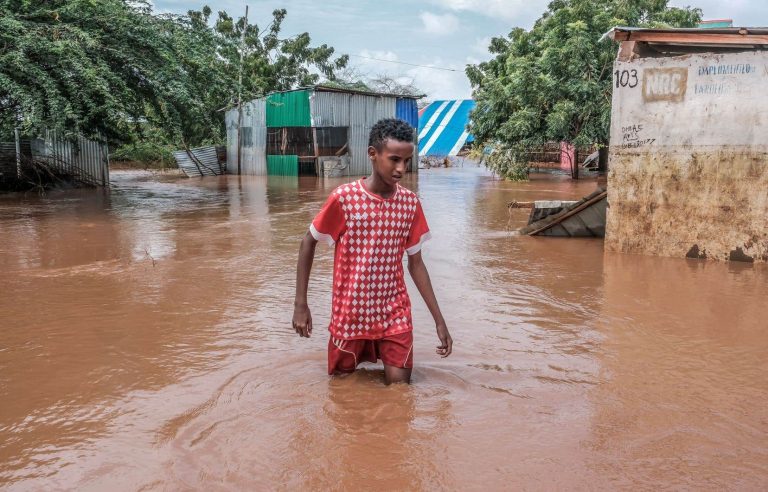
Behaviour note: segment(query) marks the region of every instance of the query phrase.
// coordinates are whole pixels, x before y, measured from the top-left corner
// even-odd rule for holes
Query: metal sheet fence
[[[225,165],[220,159],[220,153],[217,148],[213,146],[203,147],[190,149],[189,153],[183,150],[174,152],[174,156],[180,169],[189,177],[212,176],[224,174],[225,170]]]
[[[109,165],[108,148],[106,143],[98,142],[79,136],[73,141],[62,137],[57,131],[44,131],[42,138],[31,139],[32,157],[39,162],[44,162],[51,167],[70,176],[75,180],[83,184],[94,186],[108,186],[109,180]]]

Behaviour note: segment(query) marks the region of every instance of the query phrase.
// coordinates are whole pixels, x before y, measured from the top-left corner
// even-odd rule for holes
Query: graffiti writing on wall
[[[647,138],[642,135],[644,128],[643,124],[631,124],[627,125],[622,125],[621,129],[622,133],[622,141],[620,145],[620,149],[633,149],[643,147],[651,144],[655,142],[656,138]]]
[[[695,83],[694,86],[694,93],[697,95],[721,95],[726,94],[730,92],[729,86],[725,84],[721,83],[713,84],[703,84]]]
[[[698,69],[698,76],[712,76],[735,75],[747,75],[756,74],[758,70],[756,66],[748,63],[746,64],[733,64],[711,65],[700,66]]]

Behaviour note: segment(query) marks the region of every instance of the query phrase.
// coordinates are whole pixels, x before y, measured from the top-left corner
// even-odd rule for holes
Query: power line
[[[348,55],[354,57],[372,60],[390,63],[392,63],[411,66],[431,69],[436,70],[440,70],[454,72],[458,72],[460,70],[441,67],[437,67],[417,64],[410,63],[383,59],[376,58],[359,55]]]

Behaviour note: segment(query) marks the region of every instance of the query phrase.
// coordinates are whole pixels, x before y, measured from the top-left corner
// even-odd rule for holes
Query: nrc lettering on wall
[[[665,101],[674,102],[679,102],[683,101],[687,90],[688,68],[647,68],[643,70],[642,89],[642,97],[645,102]]]

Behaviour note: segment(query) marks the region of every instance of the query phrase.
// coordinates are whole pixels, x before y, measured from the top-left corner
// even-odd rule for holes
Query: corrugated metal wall
[[[416,100],[404,98],[400,99],[392,97],[316,91],[310,98],[310,103],[312,114],[312,125],[317,127],[328,126],[349,126],[350,175],[364,175],[370,173],[370,165],[367,153],[369,134],[374,124],[382,118],[402,117],[415,127],[418,123],[418,113]],[[418,156],[415,155],[411,171],[416,171],[418,167]],[[400,114],[397,112],[400,104]]]
[[[269,155],[267,158],[267,163],[268,175],[275,176],[298,176],[298,156],[294,155]]]
[[[228,174],[237,174],[237,147],[238,143],[237,138],[238,112],[237,108],[229,109],[225,114],[226,135],[227,139],[226,143],[227,151],[227,158],[226,169]]]
[[[97,186],[109,186],[109,168],[108,149],[106,144],[90,140],[79,136],[76,143],[66,140],[54,131],[45,131],[43,138],[33,139],[31,144],[33,158],[46,160],[49,164],[65,172],[82,183]]]
[[[241,160],[242,174],[249,175],[265,175],[267,172],[266,149],[267,136],[266,115],[266,102],[264,98],[251,101],[243,106],[243,129],[247,127],[251,128],[250,133],[244,131],[241,137],[242,141]]]
[[[374,124],[381,119],[395,117],[396,103],[396,97],[377,97],[352,94],[350,100],[349,148],[350,152],[350,175],[362,176],[370,173],[370,162],[367,156],[369,134]]]
[[[17,145],[15,141],[11,141],[9,142],[0,142],[0,182],[14,180],[17,176]]]
[[[256,99],[243,105],[241,164],[241,173],[245,175],[267,175],[266,144],[267,139],[266,114],[266,101],[262,99]],[[237,141],[238,137],[237,132],[238,111],[236,107],[227,112],[225,118],[227,129],[227,173],[232,174],[237,174]]]
[[[310,97],[311,123],[313,127],[345,127],[349,126],[350,116],[350,102],[351,94],[347,93],[325,92],[320,92],[314,91]]]
[[[415,99],[405,98],[398,98],[396,101],[396,117],[405,121],[415,128],[418,128],[418,123],[419,123],[417,102]]]
[[[311,126],[310,103],[310,91],[306,90],[299,90],[289,92],[270,94],[266,99],[266,127],[307,127]]]
[[[223,171],[219,162],[219,152],[215,146],[209,146],[189,149],[194,159],[184,150],[174,152],[174,156],[178,166],[187,177],[212,176],[220,175]]]

